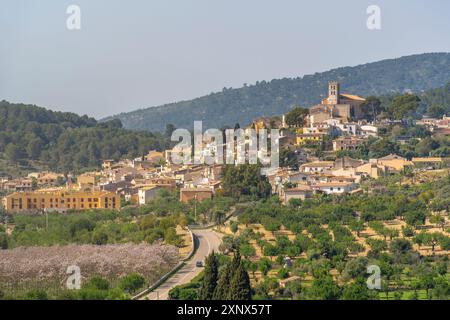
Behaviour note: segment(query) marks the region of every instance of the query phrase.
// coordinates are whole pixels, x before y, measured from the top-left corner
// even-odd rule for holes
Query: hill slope
[[[116,120],[103,123],[98,123],[95,119],[64,112],[56,112],[32,105],[12,104],[5,101],[0,101],[0,175],[15,175],[20,172],[38,168],[64,171],[81,170],[98,167],[103,159],[130,157],[141,155],[151,149],[165,149],[167,140],[161,135],[148,132],[137,132],[123,129],[120,121]]]
[[[450,80],[450,53],[429,53],[380,61],[352,67],[337,68],[329,71],[292,79],[285,78],[268,82],[264,81],[258,82],[254,85],[236,89],[229,89],[191,100],[168,104],[162,106],[142,109],[127,113],[123,113],[103,120],[120,119],[125,128],[141,130],[163,131],[168,123],[172,123],[177,127],[192,128],[194,120],[203,120],[205,128],[219,128],[225,125],[233,125],[238,122],[242,125],[248,124],[252,119],[264,115],[270,116],[286,112],[295,105],[310,106],[319,102],[326,94],[328,81],[337,80],[341,82],[342,91],[364,96],[413,91],[417,92],[441,86]]]

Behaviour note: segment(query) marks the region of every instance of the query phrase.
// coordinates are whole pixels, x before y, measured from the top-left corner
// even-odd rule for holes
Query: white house
[[[356,188],[356,184],[351,182],[329,182],[325,183],[319,183],[312,186],[312,189],[316,191],[320,191],[325,193],[328,194],[342,194],[347,193],[355,189]]]
[[[330,172],[334,165],[334,161],[317,161],[315,162],[306,163],[302,165],[301,164],[300,170],[301,172],[308,173],[325,173]]]
[[[154,185],[156,186],[150,186],[144,187],[138,190],[138,199],[139,205],[143,205],[154,199],[156,196],[158,191],[162,189],[162,187],[158,186]]]

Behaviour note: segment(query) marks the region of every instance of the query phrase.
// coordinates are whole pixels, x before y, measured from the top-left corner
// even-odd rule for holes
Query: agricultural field
[[[76,299],[92,298],[101,299],[128,299],[139,290],[149,286],[166,272],[172,268],[190,252],[192,244],[190,234],[183,225],[184,219],[178,213],[167,216],[154,212],[151,207],[127,208],[119,212],[110,210],[79,212],[71,212],[66,214],[50,213],[46,215],[38,215],[16,214],[8,217],[2,216],[0,228],[0,266],[0,298],[11,299],[21,298]],[[77,292],[66,290],[66,280],[71,275],[67,273],[68,266],[76,266],[80,268],[82,290]]]
[[[0,291],[4,297],[22,297],[32,292],[38,291],[54,297],[62,297],[69,292],[65,288],[69,276],[68,267],[76,266],[80,269],[81,284],[84,284],[94,277],[99,277],[115,288],[120,286],[121,280],[132,274],[142,277],[141,287],[151,285],[166,272],[176,265],[178,261],[178,251],[176,247],[157,244],[153,245],[143,244],[118,244],[114,245],[73,245],[42,247],[19,247],[12,250],[0,250]],[[127,297],[123,291],[117,297]]]
[[[448,212],[450,189],[449,178],[420,175],[421,183],[412,182],[411,178],[398,176],[390,177],[384,180],[367,182],[383,187],[361,194],[336,197],[321,195],[312,200],[291,202],[287,207],[280,205],[276,197],[248,206],[238,218],[234,218],[216,229],[224,234],[221,253],[230,256],[238,248],[241,255],[246,259],[250,280],[255,292],[254,298],[262,299],[450,299],[450,275],[449,271],[450,243],[450,223]],[[366,282],[368,277],[367,266],[378,266],[381,272],[381,287],[377,290],[367,290]]]

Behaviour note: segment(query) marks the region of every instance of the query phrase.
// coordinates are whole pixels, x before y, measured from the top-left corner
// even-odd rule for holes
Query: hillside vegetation
[[[56,112],[32,105],[14,104],[4,101],[0,101],[0,175],[6,175],[23,170],[37,168],[41,169],[46,168],[59,171],[79,170],[98,167],[103,159],[130,157],[141,155],[152,149],[165,149],[165,140],[162,135],[148,132],[139,132],[123,129],[120,120],[98,123],[95,119],[84,116],[79,116],[73,113]]]
[[[328,81],[333,80],[340,81],[343,92],[354,93],[362,96],[377,95],[385,95],[391,93],[418,92],[442,86],[450,80],[450,53],[429,53],[427,54],[415,55],[392,59],[351,67],[345,67],[302,77],[278,79],[267,82],[263,81],[237,89],[225,88],[219,92],[191,100],[178,102],[139,110],[110,117],[103,120],[120,119],[125,128],[140,130],[164,131],[166,125],[170,123],[183,128],[192,128],[194,120],[203,120],[205,127],[211,127],[220,128],[225,125],[234,126],[235,122],[245,126],[253,119],[264,115],[268,116],[282,114],[297,105],[309,107],[320,102],[327,92]]]

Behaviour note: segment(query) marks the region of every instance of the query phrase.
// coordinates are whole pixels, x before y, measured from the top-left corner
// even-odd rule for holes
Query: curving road
[[[198,247],[193,257],[177,272],[156,289],[141,299],[158,300],[167,300],[170,289],[176,286],[188,283],[201,272],[202,268],[196,267],[196,261],[204,261],[205,257],[213,251],[217,252],[220,244],[222,235],[210,229],[206,229],[202,230],[192,230],[193,234],[198,238]]]

